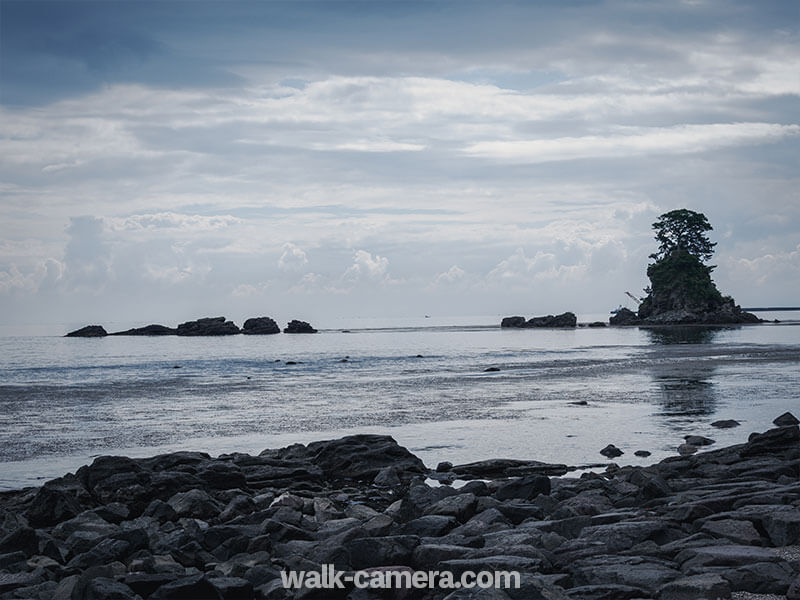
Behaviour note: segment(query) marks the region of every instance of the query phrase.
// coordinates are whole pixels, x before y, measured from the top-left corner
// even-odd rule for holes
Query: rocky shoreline
[[[40,487],[0,494],[0,598],[120,600],[178,598],[369,598],[579,600],[742,598],[749,594],[774,594],[791,599],[800,598],[800,480],[800,431],[792,415],[782,415],[776,428],[750,437],[747,443],[697,454],[671,457],[646,468],[608,464],[604,471],[567,477],[570,467],[530,461],[496,459],[455,466],[443,462],[434,471],[388,436],[361,435],[261,452],[259,456],[231,454],[213,458],[201,452],[181,452],[140,459],[107,456]],[[520,589],[402,590],[285,590],[280,578],[281,570],[318,570],[327,563],[342,571],[385,569],[446,570],[458,576],[466,571],[501,570],[521,572]]]

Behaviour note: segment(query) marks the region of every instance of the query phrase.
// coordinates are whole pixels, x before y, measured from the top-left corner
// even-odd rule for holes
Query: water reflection
[[[653,366],[653,379],[659,390],[659,399],[662,409],[661,415],[672,417],[679,416],[687,416],[710,415],[716,411],[718,400],[715,384],[713,380],[715,367],[711,365],[701,364],[687,365],[683,363],[678,365]]]
[[[651,343],[658,344],[707,344],[713,342],[715,337],[721,332],[739,328],[737,327],[701,326],[687,325],[683,326],[658,327],[650,328],[644,328],[650,338]]]

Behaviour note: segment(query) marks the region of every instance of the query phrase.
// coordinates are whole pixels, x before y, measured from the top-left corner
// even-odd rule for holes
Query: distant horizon
[[[239,2],[109,2],[2,0],[0,12],[0,325],[44,320],[90,323],[132,314],[148,322],[180,322],[187,315],[291,314],[306,320],[436,314],[592,313],[624,304],[625,290],[638,296],[647,284],[648,256],[657,248],[650,225],[663,213],[681,207],[704,213],[712,226],[716,286],[741,306],[796,305],[800,300],[800,3],[775,0],[678,0],[656,3],[592,0],[569,2]]]

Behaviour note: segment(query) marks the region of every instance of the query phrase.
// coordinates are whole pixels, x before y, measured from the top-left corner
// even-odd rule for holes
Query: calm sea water
[[[644,465],[674,453],[684,434],[706,434],[720,445],[743,442],[751,431],[768,429],[773,418],[789,409],[800,415],[800,324],[797,313],[761,315],[789,320],[779,324],[710,329],[694,327],[652,330],[633,328],[554,330],[501,330],[496,317],[451,320],[363,321],[342,322],[315,335],[238,336],[219,338],[146,337],[62,338],[49,328],[48,335],[23,335],[8,329],[0,334],[0,489],[19,488],[64,474],[102,454],[146,455],[181,449],[205,450],[214,455],[234,451],[257,453],[262,449],[362,432],[388,433],[433,466],[442,459],[457,463],[494,457],[525,458],[579,465],[605,461],[598,451],[610,442],[626,451],[616,462]],[[742,427],[717,431],[709,423],[721,418],[736,418]],[[654,453],[649,459],[637,459],[632,453],[640,448]]]

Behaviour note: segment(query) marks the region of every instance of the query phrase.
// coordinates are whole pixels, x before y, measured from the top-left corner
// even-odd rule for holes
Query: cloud
[[[462,281],[467,277],[467,273],[457,265],[453,265],[448,270],[437,275],[434,281],[435,285],[452,285]]]
[[[283,271],[291,271],[295,272],[300,271],[309,263],[305,252],[300,248],[292,243],[288,242],[283,245],[283,251],[278,261],[278,267]]]
[[[465,148],[464,152],[472,156],[521,163],[533,163],[592,158],[620,158],[653,154],[678,154],[702,152],[726,147],[769,143],[800,134],[800,125],[784,125],[768,123],[732,123],[728,124],[682,125],[664,128],[633,128],[621,134],[530,140],[490,141],[473,144]]]
[[[344,283],[352,285],[365,282],[376,283],[384,283],[389,281],[388,270],[389,261],[388,258],[372,254],[364,250],[357,250],[354,255],[353,264],[343,273],[342,280]]]

